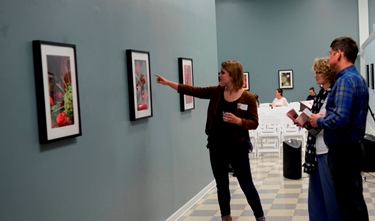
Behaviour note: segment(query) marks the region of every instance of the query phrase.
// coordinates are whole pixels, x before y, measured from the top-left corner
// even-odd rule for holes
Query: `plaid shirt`
[[[332,91],[327,100],[326,110],[326,114],[324,118],[322,117],[318,119],[317,124],[324,129],[324,140],[327,145],[332,145],[353,142],[359,142],[364,138],[367,117],[369,96],[367,85],[365,79],[359,74],[354,65],[352,65],[342,70],[336,74],[336,82],[332,89]]]

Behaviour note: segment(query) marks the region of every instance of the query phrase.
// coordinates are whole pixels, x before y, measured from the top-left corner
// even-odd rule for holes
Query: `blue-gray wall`
[[[1,100],[0,153],[0,221],[7,221],[76,221],[165,220],[193,197],[213,180],[208,160],[204,130],[207,101],[196,100],[196,110],[180,113],[179,95],[172,89],[156,84],[152,75],[153,117],[135,122],[129,122],[128,88],[125,55],[125,49],[135,49],[149,51],[151,55],[151,74],[159,73],[173,80],[178,81],[178,57],[193,58],[195,85],[217,84],[217,54],[215,4],[214,0],[141,0],[92,0],[88,1],[62,0],[45,1],[41,0],[0,0],[0,96]],[[32,40],[40,40],[76,44],[82,130],[83,136],[46,145],[39,145],[32,49]]]
[[[314,1],[306,0],[299,1],[291,0],[266,0],[216,0],[218,56],[219,61],[230,59],[235,59],[241,61],[246,71],[250,72],[250,89],[253,93],[257,93],[261,102],[272,102],[275,90],[279,86],[278,77],[278,70],[293,69],[294,73],[294,89],[284,89],[284,96],[290,101],[304,100],[308,94],[308,88],[314,86],[317,92],[320,88],[315,83],[314,74],[311,69],[314,58],[328,56],[329,46],[332,40],[336,37],[344,35],[353,37],[358,42],[358,1],[348,0]]]
[[[204,129],[207,101],[196,99],[196,108],[183,114],[179,111],[179,95],[169,88],[156,84],[152,78],[153,117],[135,122],[129,122],[128,88],[125,55],[125,49],[135,49],[149,51],[151,55],[151,73],[160,73],[172,80],[178,81],[177,57],[193,57],[195,85],[201,86],[217,84],[218,60],[237,59],[243,62],[246,70],[250,72],[251,90],[260,94],[261,101],[269,102],[277,85],[277,69],[293,68],[295,72],[295,89],[286,91],[286,96],[292,100],[307,96],[307,88],[314,84],[310,69],[313,58],[326,55],[330,41],[338,35],[349,34],[358,39],[357,1],[339,0],[324,3],[313,1],[267,1],[217,1],[216,13],[214,0],[192,0],[188,1],[170,0],[94,0],[88,1],[60,0],[44,1],[0,0],[0,98],[1,103],[0,114],[2,118],[0,129],[0,221],[36,220],[41,221],[74,221],[165,220],[193,197],[213,180],[209,166]],[[43,40],[76,44],[82,127],[83,136],[46,145],[39,145],[32,51],[31,40]],[[370,0],[370,29],[375,22],[374,13],[374,0]]]

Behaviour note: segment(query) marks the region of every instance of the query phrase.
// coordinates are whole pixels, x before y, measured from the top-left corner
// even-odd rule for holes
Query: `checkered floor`
[[[251,153],[250,160],[254,184],[255,184],[260,196],[267,221],[308,221],[307,199],[308,195],[308,177],[304,172],[301,179],[297,180],[287,179],[283,177],[283,165],[282,158],[272,154],[265,154],[256,159]],[[195,205],[178,219],[178,221],[221,221],[219,208],[217,203],[216,186]],[[255,220],[253,213],[250,207],[247,203],[244,195],[239,186],[236,178],[229,174],[230,178],[230,187],[232,195],[231,206],[233,220],[240,221],[244,221]],[[364,173],[365,180],[363,184],[364,190],[364,195],[368,208],[370,216],[370,221],[375,221],[375,210],[374,206],[375,200],[375,173]]]

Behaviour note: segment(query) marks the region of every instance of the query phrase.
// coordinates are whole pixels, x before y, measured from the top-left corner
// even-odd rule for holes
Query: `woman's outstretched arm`
[[[179,83],[168,80],[165,78],[157,74],[154,75],[157,77],[156,80],[157,83],[169,86],[172,88],[176,90],[178,89],[178,84]]]

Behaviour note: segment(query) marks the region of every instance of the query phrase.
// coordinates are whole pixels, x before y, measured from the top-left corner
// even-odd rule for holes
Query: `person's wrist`
[[[238,118],[237,124],[241,126],[242,124],[242,119],[240,118]]]
[[[317,128],[318,127],[320,127],[321,123],[321,118],[323,117],[318,117],[316,121]]]

